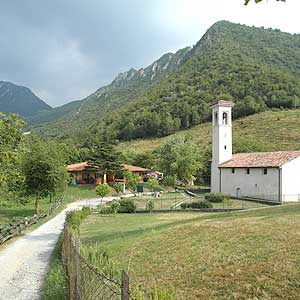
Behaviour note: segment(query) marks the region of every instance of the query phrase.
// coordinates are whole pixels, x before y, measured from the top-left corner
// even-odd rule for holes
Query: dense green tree
[[[250,96],[246,96],[243,101],[238,101],[235,106],[233,112],[233,116],[234,118],[243,117],[249,115],[255,114],[266,110],[267,108],[267,106],[261,98],[258,100],[257,100]]]
[[[18,181],[22,179],[19,168],[19,162],[20,154],[22,146],[22,137],[23,135],[22,130],[24,122],[17,117],[17,115],[11,115],[7,116],[1,113],[0,114],[0,193],[4,194],[11,189],[17,188]]]
[[[40,214],[40,207],[39,202],[41,197],[51,193],[53,193],[63,189],[66,183],[68,176],[65,165],[66,157],[62,147],[54,142],[45,142],[35,137],[30,140],[22,156],[22,163],[21,168],[24,179],[24,189],[27,195],[31,195],[35,196],[35,210],[36,214]]]
[[[124,176],[126,187],[134,191],[136,190],[137,185],[139,181],[138,180],[138,176],[135,174],[129,171],[125,171],[124,174]]]
[[[185,183],[187,183],[195,179],[197,171],[201,166],[199,159],[199,152],[196,145],[192,141],[190,137],[175,136],[170,138],[162,145],[158,151],[158,167],[165,175],[170,176],[176,176],[176,178]]]
[[[103,173],[110,173],[119,174],[121,173],[123,169],[121,165],[123,160],[123,157],[121,153],[115,150],[114,146],[108,143],[102,142],[99,143],[94,145],[87,154],[87,161],[92,164],[98,166]]]

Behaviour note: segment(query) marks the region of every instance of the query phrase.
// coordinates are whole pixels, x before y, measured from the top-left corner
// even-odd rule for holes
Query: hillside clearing
[[[147,288],[175,289],[177,299],[208,299],[212,300],[229,299],[284,299],[297,300],[300,293],[299,276],[300,251],[300,205],[296,204],[277,207],[264,208],[235,213],[202,214],[196,213],[170,213],[162,214],[120,215],[108,217],[93,215],[87,218],[81,226],[82,241],[86,245],[105,248],[114,260],[118,268],[128,270],[134,287],[139,284]]]
[[[234,147],[239,142],[254,142],[265,150],[267,151],[286,150],[300,150],[300,125],[299,127],[300,110],[283,110],[281,111],[268,111],[241,119],[233,121],[233,137]],[[137,153],[144,153],[152,151],[158,148],[168,137],[159,138],[135,140],[128,142],[121,143],[117,146],[119,150],[126,153],[131,151]],[[190,135],[195,143],[203,150],[211,143],[211,123],[205,123],[192,128],[188,130],[184,130],[177,133],[174,135]]]

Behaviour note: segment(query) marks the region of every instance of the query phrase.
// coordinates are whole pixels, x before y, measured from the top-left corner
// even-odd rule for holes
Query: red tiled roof
[[[134,172],[151,172],[151,170],[149,169],[144,168],[137,166],[130,165],[126,164],[122,164],[123,168],[129,171]]]
[[[234,154],[232,159],[223,163],[218,167],[223,168],[248,168],[271,167],[279,167],[292,160],[300,156],[300,151],[280,151],[276,152],[268,152],[246,153],[242,153]]]
[[[67,167],[67,171],[72,172],[79,172],[84,170],[88,167],[89,167],[93,168],[94,167],[87,162],[81,162],[83,163],[79,163],[68,165]]]

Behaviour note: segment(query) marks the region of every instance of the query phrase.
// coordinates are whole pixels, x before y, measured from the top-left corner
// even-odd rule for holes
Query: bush
[[[110,190],[110,187],[106,184],[99,184],[96,189],[96,194],[102,198],[109,194]]]
[[[170,175],[168,175],[164,177],[163,182],[164,185],[174,187],[176,184],[177,180],[176,176]]]
[[[223,202],[226,198],[227,196],[221,193],[206,193],[208,194],[204,194],[205,200],[206,200],[212,203],[219,203]]]
[[[183,203],[180,205],[182,209],[186,209],[190,208],[195,209],[212,208],[214,206],[211,203],[205,200],[200,200],[202,201],[197,201],[190,203]]]
[[[207,208],[211,208],[214,206],[211,203],[206,200],[201,200],[203,201],[192,202],[190,206],[190,208],[197,209]]]
[[[120,204],[118,212],[123,213],[134,213],[136,210],[136,205],[133,200],[128,199],[124,199],[124,200],[119,201]]]
[[[181,203],[180,206],[182,209],[186,209],[189,208],[189,203]]]
[[[121,183],[120,183],[118,182],[114,184],[113,187],[115,190],[118,195],[122,190],[123,186]]]
[[[111,206],[101,206],[99,210],[99,213],[102,214],[113,214],[114,212]]]
[[[147,211],[152,212],[152,211],[154,208],[154,202],[152,200],[148,200],[146,204],[146,209]]]
[[[114,214],[118,213],[120,207],[120,203],[118,201],[114,201],[114,203],[113,201],[110,207]]]
[[[70,227],[75,230],[79,229],[80,224],[82,219],[83,219],[91,213],[91,209],[89,207],[85,206],[80,210],[74,211],[67,213],[66,218],[66,220]]]

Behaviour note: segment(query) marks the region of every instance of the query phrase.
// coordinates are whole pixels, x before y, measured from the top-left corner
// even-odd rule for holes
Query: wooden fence
[[[63,196],[57,200],[53,206],[51,205],[48,211],[39,215],[35,215],[31,217],[26,217],[19,221],[10,224],[10,225],[3,227],[0,226],[0,245],[13,238],[19,235],[27,228],[38,222],[39,220],[44,218],[52,214],[54,210],[58,208],[61,204],[64,198],[64,196]]]

